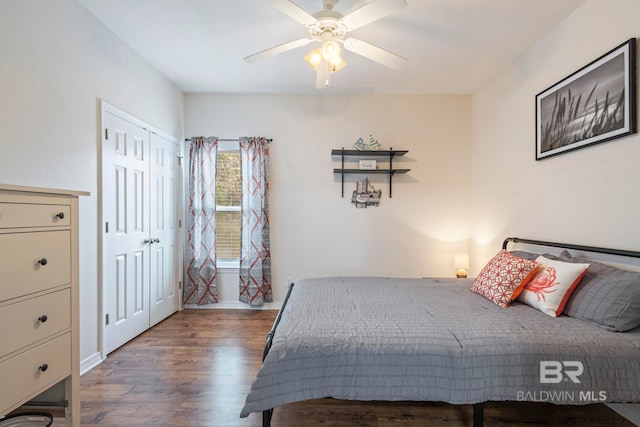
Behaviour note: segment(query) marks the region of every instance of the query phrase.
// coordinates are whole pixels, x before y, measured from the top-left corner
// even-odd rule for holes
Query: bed
[[[262,366],[250,390],[240,416],[245,417],[254,412],[263,412],[263,426],[269,426],[274,407],[293,402],[327,397],[364,401],[434,401],[474,405],[474,426],[479,427],[483,421],[482,403],[488,401],[538,401],[576,405],[600,402],[640,402],[640,327],[632,327],[624,332],[613,332],[609,324],[602,325],[582,315],[553,317],[516,300],[506,309],[470,290],[474,279],[423,279],[368,277],[306,278],[291,285],[284,303],[267,338]],[[640,253],[511,238],[504,245],[515,242],[586,252],[612,253],[618,256],[640,258]],[[625,316],[635,316],[640,299],[640,282],[630,276],[636,287],[627,286],[616,300],[630,299]],[[594,273],[587,284],[583,285],[588,291],[595,277]],[[532,253],[513,251],[524,258]],[[620,322],[621,316],[616,314],[611,322]],[[569,305],[564,311],[580,309]],[[598,300],[612,299],[596,295]],[[634,326],[627,321],[623,327]]]

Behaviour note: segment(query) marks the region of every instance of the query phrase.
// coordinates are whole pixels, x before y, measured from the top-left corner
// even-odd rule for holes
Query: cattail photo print
[[[542,92],[536,96],[536,160],[628,135],[636,132],[635,39],[631,39]]]

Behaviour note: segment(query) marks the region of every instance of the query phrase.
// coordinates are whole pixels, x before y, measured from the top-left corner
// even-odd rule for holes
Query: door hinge
[[[108,128],[105,128],[105,140],[108,140],[109,139],[108,134]]]
[[[105,222],[105,233],[108,233],[109,231],[109,222]]]
[[[182,164],[182,158],[181,156],[177,156],[178,161],[178,165],[181,166]]]
[[[109,325],[109,314],[106,314],[105,319],[106,326],[107,325]]]
[[[180,218],[178,221],[178,227],[181,228],[182,226],[182,221]]]
[[[183,289],[182,288],[182,281],[179,281],[179,290]]]

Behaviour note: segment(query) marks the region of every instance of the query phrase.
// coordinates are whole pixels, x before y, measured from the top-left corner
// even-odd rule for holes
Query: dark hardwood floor
[[[172,316],[114,352],[100,365],[81,377],[81,421],[83,426],[218,426],[261,426],[261,414],[252,414],[247,418],[239,419],[239,412],[261,362],[264,339],[276,315],[274,311],[228,310],[186,310]],[[295,426],[447,426],[472,426],[472,409],[470,405],[457,406],[440,403],[365,403],[324,399],[285,405],[275,409],[272,427]],[[485,404],[485,426],[634,426],[604,405],[571,406],[514,402]]]

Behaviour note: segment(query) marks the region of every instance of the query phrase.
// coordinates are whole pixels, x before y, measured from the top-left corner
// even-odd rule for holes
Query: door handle
[[[146,239],[142,242],[145,244],[151,244],[155,243],[154,239]]]

